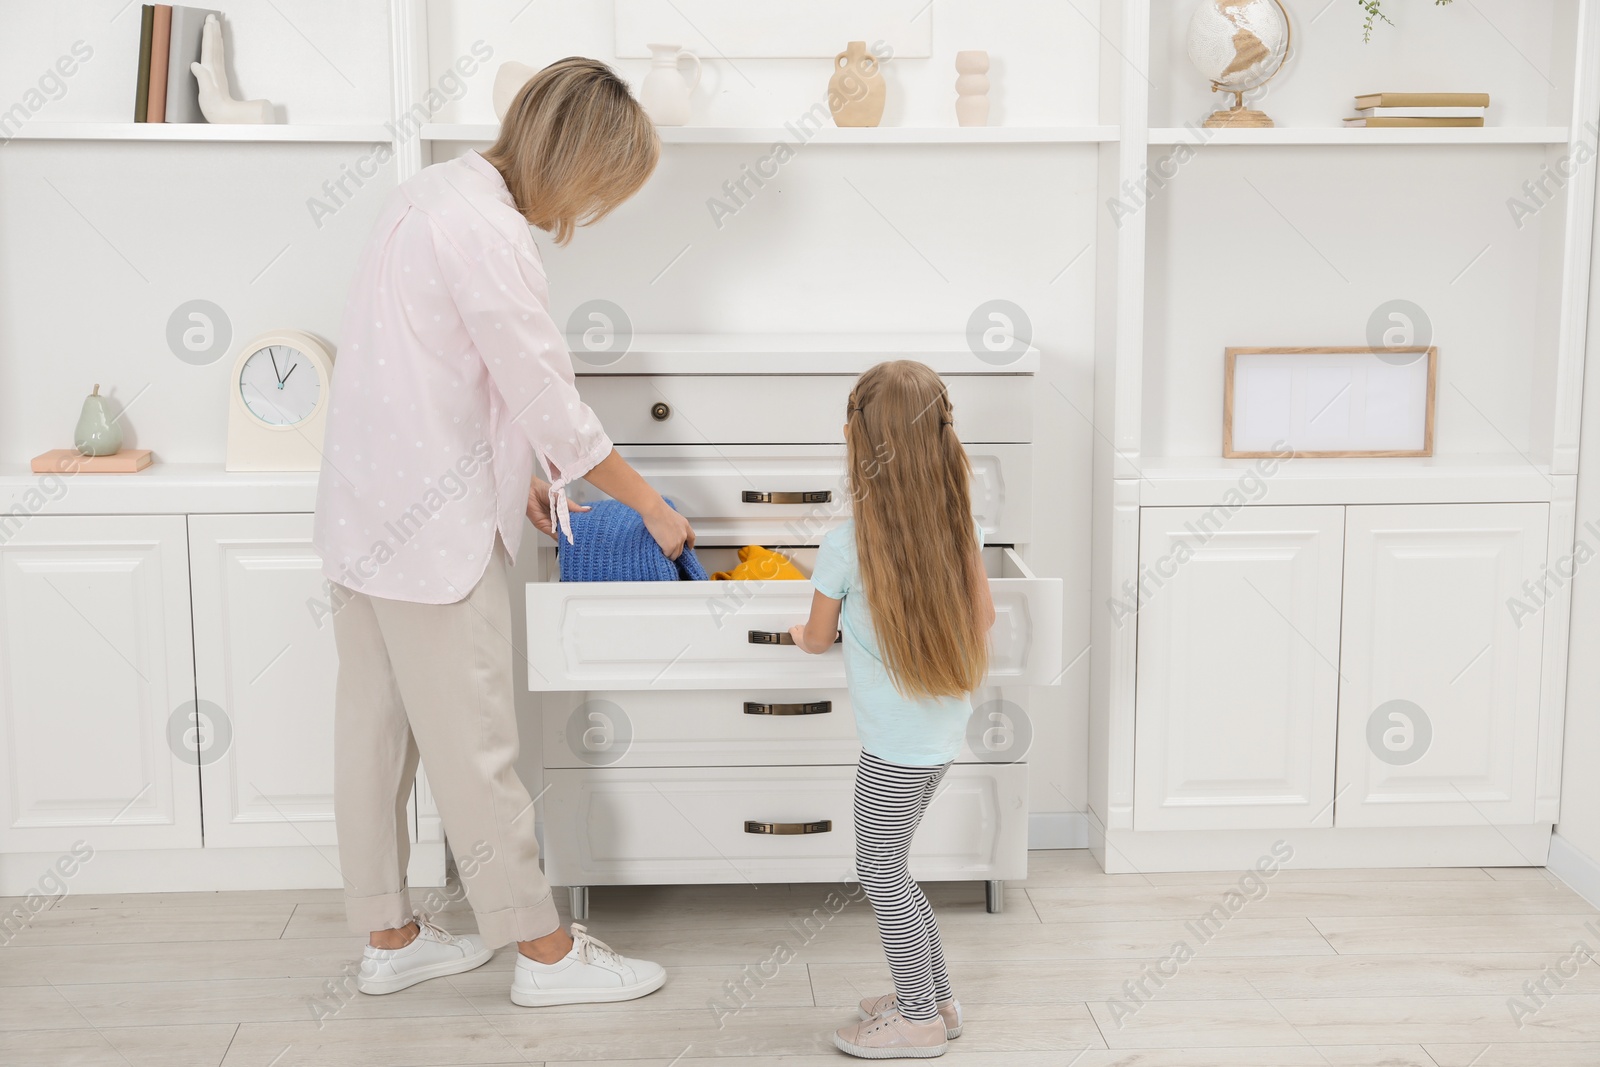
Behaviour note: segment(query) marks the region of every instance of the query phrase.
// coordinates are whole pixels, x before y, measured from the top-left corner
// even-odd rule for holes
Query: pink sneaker
[[[871,1019],[853,1023],[838,1030],[834,1036],[836,1047],[855,1057],[875,1059],[906,1058],[931,1058],[941,1056],[949,1049],[943,1019],[936,1019],[922,1022],[905,1019],[897,1009]]]
[[[945,1025],[946,1037],[953,1040],[961,1036],[963,1029],[961,1008],[958,1000],[952,999],[940,1002],[936,1006]],[[870,1020],[897,1010],[896,994],[890,993],[878,997],[862,999],[859,1006],[860,1018],[864,1021]]]

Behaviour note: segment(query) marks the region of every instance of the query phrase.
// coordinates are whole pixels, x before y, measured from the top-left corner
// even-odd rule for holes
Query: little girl
[[[953,428],[951,405],[942,379],[922,363],[902,360],[879,364],[860,376],[849,398],[845,431],[854,517],[822,539],[813,574],[814,595],[809,621],[790,630],[795,645],[814,655],[829,649],[842,627],[845,666],[862,749],[855,786],[856,869],[874,910],[894,983],[894,993],[863,1000],[860,1021],[836,1031],[838,1048],[863,1058],[924,1058],[942,1055],[962,1028],[960,1008],[951,990],[934,913],[907,869],[911,839],[951,763],[960,751],[971,708],[970,695],[987,670],[987,633],[994,621],[994,607],[980,557],[981,533],[971,514],[968,458]]]

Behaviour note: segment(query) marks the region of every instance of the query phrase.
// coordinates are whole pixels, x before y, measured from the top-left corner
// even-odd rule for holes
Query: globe
[[[1201,74],[1210,80],[1214,91],[1233,92],[1236,104],[1230,109],[1216,112],[1206,122],[1206,126],[1272,126],[1273,122],[1262,113],[1242,106],[1244,93],[1259,88],[1279,72],[1287,56],[1292,34],[1288,17],[1279,0],[1202,0],[1190,19],[1187,41],[1188,56]]]

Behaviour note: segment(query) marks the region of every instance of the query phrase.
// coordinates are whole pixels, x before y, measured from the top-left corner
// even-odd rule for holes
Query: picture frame
[[[1437,346],[1383,348],[1361,347],[1230,347],[1225,350],[1223,414],[1223,457],[1228,458],[1259,458],[1281,454],[1286,446],[1299,458],[1423,458],[1433,456],[1438,365]]]
[[[789,0],[761,5],[757,11],[744,0],[613,0],[614,50],[618,58],[649,58],[649,42],[674,42],[706,58],[833,58],[851,40],[886,44],[896,59],[927,58],[932,55],[932,13],[928,0]]]

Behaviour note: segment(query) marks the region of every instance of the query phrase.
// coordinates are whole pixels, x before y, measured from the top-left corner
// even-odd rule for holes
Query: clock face
[[[319,402],[321,385],[317,368],[308,356],[294,348],[284,345],[272,345],[254,352],[246,361],[238,378],[241,397],[249,411],[265,424],[288,427],[299,424],[313,414]]]

